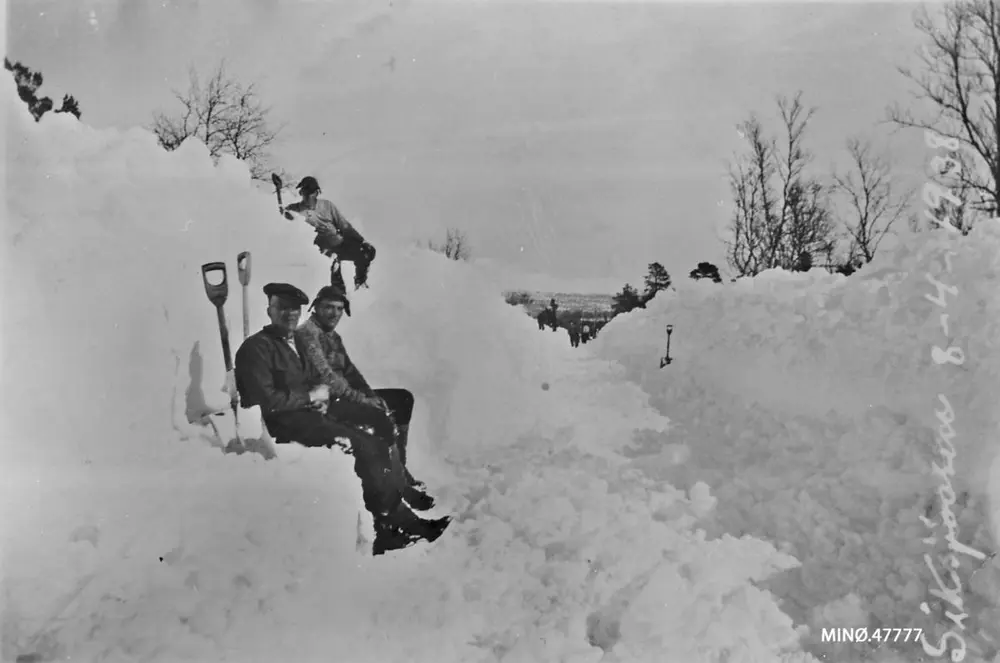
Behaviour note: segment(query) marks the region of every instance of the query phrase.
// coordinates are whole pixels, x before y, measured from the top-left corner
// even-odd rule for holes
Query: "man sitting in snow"
[[[356,267],[355,280],[355,289],[366,286],[369,267],[376,254],[375,248],[365,240],[362,236],[343,216],[330,200],[318,198],[321,189],[315,177],[307,176],[300,181],[297,188],[302,196],[302,200],[287,206],[283,211],[284,216],[290,220],[294,218],[292,213],[300,213],[309,225],[316,229],[317,233],[314,243],[324,255],[334,258],[331,268],[331,284],[346,289],[341,272],[341,261],[353,261]]]
[[[296,342],[294,331],[299,322],[302,306],[309,302],[308,297],[293,285],[270,283],[263,290],[268,299],[267,311],[271,323],[245,341],[235,355],[235,382],[243,407],[260,406],[266,426],[279,444],[293,442],[308,446],[333,447],[339,438],[349,438],[355,461],[355,471],[362,483],[365,506],[374,517],[376,536],[372,552],[377,555],[392,549],[403,548],[419,539],[437,540],[449,523],[447,518],[430,521],[418,517],[410,508],[427,509],[429,498],[407,484],[397,450],[391,440],[335,420],[328,415],[329,391],[313,364],[305,359],[305,348]]]
[[[373,390],[350,358],[340,335],[335,330],[345,312],[350,316],[350,304],[345,292],[335,286],[327,286],[320,289],[310,307],[312,315],[295,333],[309,360],[317,369],[325,384],[329,387],[331,398],[328,415],[338,421],[372,427],[377,435],[395,440],[408,484],[417,489],[423,488],[423,483],[415,480],[406,467],[408,431],[414,405],[413,393],[404,389],[381,389]]]

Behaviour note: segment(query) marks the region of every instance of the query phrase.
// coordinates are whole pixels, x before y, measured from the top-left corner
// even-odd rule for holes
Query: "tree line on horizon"
[[[733,211],[725,244],[727,264],[735,277],[751,277],[771,268],[805,271],[818,266],[847,276],[874,258],[882,241],[904,217],[913,231],[947,223],[966,235],[978,221],[1000,212],[1000,147],[995,93],[1000,87],[1000,13],[992,0],[953,0],[932,16],[925,6],[916,11],[913,25],[926,37],[918,69],[897,68],[915,87],[912,99],[932,109],[922,116],[897,104],[887,109],[886,121],[901,129],[927,130],[952,141],[959,147],[931,161],[929,179],[952,194],[923,214],[930,224],[908,210],[916,192],[900,190],[889,156],[876,150],[870,138],[851,136],[844,141],[850,165],[846,171],[820,175],[811,168],[815,157],[805,145],[806,132],[817,109],[805,105],[801,90],[791,97],[776,95],[780,130],[773,134],[754,111],[736,127],[745,146],[727,164]],[[187,92],[173,91],[179,107],[171,113],[155,112],[149,127],[164,150],[174,150],[189,137],[197,137],[205,144],[214,160],[227,153],[247,163],[253,180],[269,181],[271,171],[278,173],[289,188],[299,179],[270,164],[269,152],[285,125],[275,127],[254,83],[245,85],[227,71],[224,59],[204,80],[192,66]],[[49,111],[81,117],[80,103],[67,93],[58,109],[49,97],[39,95],[43,74],[5,57],[5,66],[16,82],[19,95],[37,122]],[[628,283],[615,296],[622,311],[645,305],[660,289],[649,286],[667,272],[652,262],[642,293]],[[471,247],[463,231],[450,227],[443,242],[427,241],[425,246],[454,260],[468,260]],[[715,279],[711,263],[700,263],[690,277]]]
[[[801,90],[791,98],[778,94],[779,134],[770,134],[755,112],[736,126],[745,148],[729,162],[729,180],[734,206],[726,249],[727,263],[737,277],[754,276],[767,269],[806,270],[818,266],[847,276],[873,260],[883,239],[903,217],[913,231],[948,225],[967,235],[978,221],[997,215],[1000,205],[1000,148],[998,144],[996,92],[1000,87],[1000,13],[992,0],[956,0],[942,7],[935,20],[924,6],[914,14],[914,25],[925,37],[925,47],[919,51],[920,68],[896,68],[914,87],[913,100],[932,109],[922,115],[897,103],[886,109],[886,122],[898,128],[930,131],[959,147],[931,160],[928,180],[953,194],[933,205],[926,192],[922,198],[929,208],[922,217],[909,209],[917,191],[900,189],[888,154],[877,151],[871,140],[857,135],[846,138],[845,145],[850,165],[846,171],[821,175],[809,170],[815,156],[805,147],[805,134],[817,109],[805,106]],[[841,202],[839,215],[834,198]]]
[[[996,94],[1000,84],[1000,11],[992,0],[954,0],[939,10],[936,21],[924,6],[914,14],[914,25],[925,37],[918,70],[898,67],[900,74],[914,84],[913,100],[932,109],[921,116],[897,103],[886,109],[886,121],[898,128],[931,132],[959,147],[929,161],[928,180],[946,193],[933,204],[926,191],[921,199],[928,207],[920,216],[909,209],[917,191],[900,189],[890,156],[877,150],[870,139],[856,135],[844,140],[850,167],[821,176],[810,169],[815,157],[804,144],[807,128],[817,109],[805,106],[801,90],[791,97],[776,95],[780,133],[771,134],[755,112],[736,126],[745,148],[727,164],[733,207],[725,258],[735,280],[775,268],[805,272],[817,266],[847,277],[874,259],[883,240],[904,217],[913,232],[947,225],[966,236],[977,223],[1000,214],[1000,135]],[[616,314],[643,307],[659,290],[647,288],[641,293],[628,283],[614,297]],[[689,276],[722,282],[714,265],[702,262]],[[841,200],[840,214],[833,199]]]

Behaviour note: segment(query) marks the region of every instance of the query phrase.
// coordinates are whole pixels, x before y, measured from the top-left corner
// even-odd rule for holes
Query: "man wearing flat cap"
[[[346,289],[341,272],[340,263],[344,261],[352,261],[355,265],[355,289],[366,286],[369,267],[375,257],[376,251],[340,212],[332,202],[318,197],[322,191],[316,178],[312,176],[306,176],[296,186],[302,197],[301,201],[288,205],[283,212],[286,219],[293,220],[293,212],[302,215],[304,220],[318,232],[314,243],[324,255],[335,258],[331,266],[331,284]]]
[[[372,389],[348,354],[342,339],[336,328],[345,312],[350,317],[350,303],[344,291],[334,286],[325,286],[319,290],[310,307],[313,313],[295,332],[298,341],[330,390],[329,416],[338,421],[374,427],[377,435],[390,437],[395,440],[408,484],[419,490],[425,486],[416,480],[406,467],[407,459],[406,451],[410,421],[414,405],[413,393],[404,389]]]
[[[349,438],[355,460],[355,471],[361,481],[366,508],[372,513],[375,523],[376,537],[373,547],[374,554],[405,547],[421,539],[431,541],[439,537],[450,522],[447,517],[432,521],[420,518],[409,507],[424,509],[429,498],[408,485],[393,441],[348,424],[338,422],[326,415],[329,405],[329,389],[313,364],[307,360],[305,349],[295,338],[294,331],[298,325],[302,307],[310,301],[298,287],[282,283],[270,283],[263,288],[268,300],[267,313],[271,323],[245,340],[235,355],[235,381],[243,408],[260,406],[266,426],[278,444],[295,442],[307,447],[338,445],[337,438]]]

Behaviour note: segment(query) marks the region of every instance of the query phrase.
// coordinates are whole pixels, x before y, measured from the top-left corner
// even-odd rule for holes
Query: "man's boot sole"
[[[432,525],[433,529],[422,534],[416,534],[405,531],[397,527],[392,527],[377,533],[372,546],[372,553],[374,557],[396,550],[402,550],[413,546],[421,542],[432,543],[441,537],[452,521],[450,517],[445,517],[434,521],[423,521]]]

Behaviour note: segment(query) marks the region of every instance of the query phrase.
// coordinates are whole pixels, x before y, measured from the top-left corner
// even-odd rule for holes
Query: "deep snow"
[[[229,328],[234,351],[243,335],[235,254],[252,251],[251,330],[265,324],[263,283],[292,281],[311,294],[325,282],[327,263],[311,246],[310,230],[276,215],[274,198],[252,186],[242,163],[225,159],[215,168],[197,141],[166,154],[146,131],[95,130],[68,117],[49,114],[36,124],[5,80],[7,210],[3,263],[3,660],[184,661],[510,661],[805,662],[832,652],[831,660],[919,660],[920,644],[872,648],[818,643],[822,626],[924,626],[934,644],[947,627],[922,554],[934,549],[918,516],[938,518],[934,408],[943,392],[955,408],[959,539],[992,554],[1000,531],[1000,464],[997,460],[998,332],[997,262],[1000,236],[994,223],[965,239],[923,234],[853,278],[771,275],[727,286],[691,283],[608,325],[596,342],[576,350],[501,299],[505,285],[471,267],[367,233],[379,249],[368,290],[357,294],[341,329],[352,356],[375,386],[407,386],[417,397],[410,464],[458,520],[438,543],[371,560],[354,551],[360,492],[349,461],[337,452],[282,445],[275,459],[221,453],[207,429],[187,422],[193,411],[226,405],[218,328],[201,282],[200,264],[224,259],[230,271]],[[970,660],[993,659],[1000,641],[1000,566],[965,556],[961,569]],[[948,303],[954,343],[967,353],[963,366],[934,365],[930,347],[945,344],[924,274],[929,271],[961,289]],[[667,322],[675,324],[671,365],[657,368]],[[252,438],[261,431],[255,411],[242,410],[240,431]],[[947,248],[956,252],[948,275],[938,256]],[[918,611],[927,600],[935,617]]]

